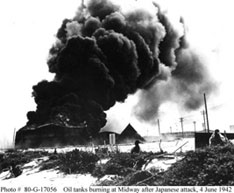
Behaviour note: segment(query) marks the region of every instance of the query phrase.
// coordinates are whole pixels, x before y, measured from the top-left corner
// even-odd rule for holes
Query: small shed
[[[145,141],[145,139],[135,130],[133,126],[129,123],[127,126],[118,137],[117,140],[118,143],[131,143],[135,142],[135,140]]]
[[[113,135],[111,136],[115,135],[116,141],[118,144],[129,143],[134,143],[135,141],[136,140],[145,141],[145,140],[133,127],[130,123],[121,131],[123,132],[114,132],[113,128],[109,129],[110,130],[106,129],[105,130],[100,132],[100,134],[102,141],[104,141],[110,144],[110,136]]]

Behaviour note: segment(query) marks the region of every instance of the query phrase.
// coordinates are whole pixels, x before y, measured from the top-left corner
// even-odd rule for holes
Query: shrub
[[[151,178],[149,177],[153,177],[153,175],[148,171],[137,171],[132,174],[129,174],[125,180],[120,184],[123,186],[139,185],[147,185],[144,182],[145,180]]]
[[[141,169],[142,167],[147,161],[146,157],[150,156],[152,154],[146,153],[139,154],[121,153],[115,153],[117,154],[113,154],[112,157],[106,164],[102,164],[96,167],[92,175],[99,178],[104,176],[105,175],[114,175],[125,176],[129,175],[129,174]]]
[[[80,151],[77,149],[74,150],[63,154],[61,154],[51,155],[49,159],[42,164],[41,170],[50,169],[57,167],[58,167],[59,170],[67,174],[75,174],[92,173],[98,160],[99,160],[98,156],[90,152]]]
[[[48,152],[40,151],[28,151],[24,152],[20,151],[13,150],[15,151],[9,151],[5,152],[1,157],[0,155],[0,172],[3,172],[1,171],[10,167],[14,167],[18,165],[22,165],[28,163],[34,159],[37,158],[48,155]]]
[[[176,163],[165,172],[163,176],[163,180],[161,185],[172,185],[185,186],[187,185],[191,186],[196,185],[202,186],[209,185],[230,185],[234,184],[234,147],[231,145],[224,146],[220,146],[208,147],[204,149],[200,149],[194,152],[188,152],[182,160]]]

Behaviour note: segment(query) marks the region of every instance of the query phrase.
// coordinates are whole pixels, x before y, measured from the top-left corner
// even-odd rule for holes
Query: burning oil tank
[[[63,140],[64,136],[70,136],[69,131],[77,136],[79,132],[78,141],[82,140],[82,135],[87,135],[92,138],[97,137],[101,128],[106,125],[106,115],[105,111],[114,106],[116,102],[124,102],[128,95],[141,91],[139,102],[134,112],[138,118],[147,121],[152,121],[157,115],[159,106],[166,101],[181,101],[181,105],[187,109],[192,110],[199,108],[204,98],[199,93],[211,93],[214,87],[206,68],[198,54],[190,46],[187,41],[184,21],[181,17],[175,25],[164,11],[155,3],[151,4],[155,12],[150,14],[147,10],[139,9],[126,12],[122,11],[121,7],[108,0],[90,0],[87,5],[79,7],[75,16],[70,19],[64,19],[56,35],[56,41],[49,51],[48,63],[48,71],[55,74],[53,81],[42,81],[33,86],[33,96],[37,107],[35,111],[28,111],[27,116],[28,120],[27,127],[35,127],[34,131],[27,129],[22,129],[17,132],[17,144],[27,144],[26,138],[32,137],[36,142],[30,142],[34,147],[41,143],[46,135],[55,138],[54,143],[58,137]],[[59,122],[75,125],[85,121],[88,125],[86,129],[68,129],[62,126],[55,126]],[[52,125],[39,127],[48,123]]]

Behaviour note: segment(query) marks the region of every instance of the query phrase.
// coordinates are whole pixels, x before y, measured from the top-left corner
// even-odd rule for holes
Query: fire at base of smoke
[[[54,80],[50,82],[46,81],[42,81],[33,87],[33,94],[37,107],[36,111],[32,111],[27,114],[28,118],[28,125],[37,125],[54,122],[64,125],[78,125],[83,122],[86,122],[87,136],[95,136],[106,123],[106,114],[103,112],[114,106],[116,102],[124,102],[128,95],[136,93],[140,89],[142,93],[140,103],[137,110],[139,119],[150,120],[157,115],[158,109],[162,103],[168,100],[176,101],[176,97],[184,99],[182,106],[189,109],[197,109],[201,104],[202,98],[201,93],[206,92],[208,96],[214,88],[213,84],[199,56],[192,50],[187,42],[183,19],[178,20],[178,25],[174,25],[170,20],[166,13],[162,11],[159,5],[155,3],[151,4],[155,8],[155,14],[151,14],[143,10],[134,10],[127,13],[123,13],[120,7],[107,0],[102,0],[98,1],[92,0],[86,5],[79,8],[77,13],[73,19],[65,19],[62,24],[57,33],[57,42],[50,50],[50,55],[48,61],[49,71],[56,74]],[[155,109],[145,111],[149,106]],[[165,87],[160,86],[161,82],[165,82]]]

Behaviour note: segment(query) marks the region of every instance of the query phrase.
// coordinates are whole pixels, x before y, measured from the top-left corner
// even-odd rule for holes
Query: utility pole
[[[204,92],[204,96],[205,110],[206,114],[207,126],[208,133],[210,133],[209,129],[209,125],[208,112],[207,106],[206,97],[206,96]]]
[[[196,121],[193,121],[194,127],[194,132],[196,132]]]
[[[172,133],[172,127],[170,125],[170,133]]]
[[[160,126],[160,121],[161,120],[157,119],[158,126],[158,130],[159,136],[161,135]]]
[[[15,149],[15,145],[16,133],[16,128],[14,128],[13,139],[13,146]]]
[[[182,132],[182,137],[184,137],[184,133],[183,122],[184,118],[181,117],[180,119]]]
[[[205,111],[203,109],[201,112],[203,116],[203,123],[205,134],[206,132],[206,124],[205,115]]]

